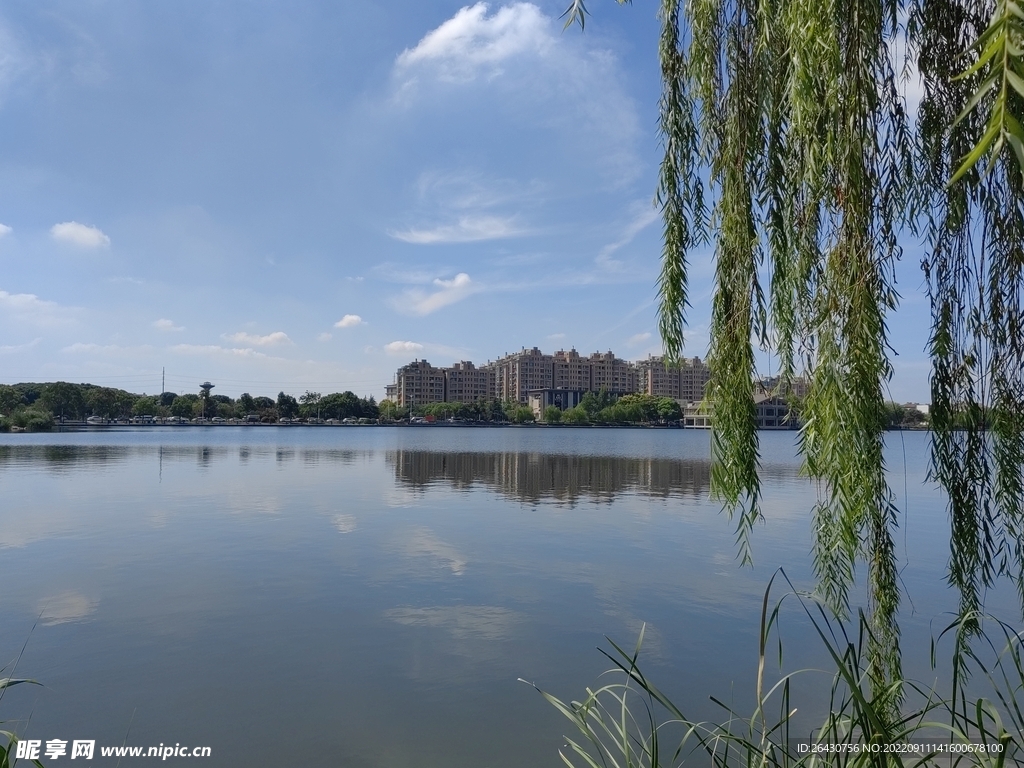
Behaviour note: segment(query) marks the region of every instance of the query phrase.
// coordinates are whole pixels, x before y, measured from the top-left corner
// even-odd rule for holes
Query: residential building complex
[[[398,369],[394,383],[386,386],[386,398],[403,407],[424,405],[435,402],[470,402],[485,399],[528,403],[530,391],[544,390],[605,391],[617,395],[640,393],[669,397],[686,402],[702,399],[704,387],[710,375],[706,365],[698,358],[684,360],[679,367],[667,367],[660,356],[636,363],[617,358],[611,351],[583,356],[573,349],[547,354],[534,347],[509,354],[479,367],[468,361],[461,361],[448,368],[435,367],[425,360],[416,360]]]
[[[638,393],[661,397],[670,397],[683,403],[702,401],[712,372],[700,357],[684,358],[677,367],[668,366],[664,357],[651,356],[637,362],[622,359],[609,351],[583,355],[574,349],[561,349],[553,354],[546,354],[536,347],[515,351],[477,368],[468,360],[462,360],[450,368],[435,368],[426,360],[416,360],[398,369],[393,383],[386,386],[386,398],[402,407],[423,406],[432,402],[473,402],[484,399],[510,400],[534,406],[544,402],[544,406],[563,399],[555,394],[560,391],[574,393],[562,408],[571,408],[583,393],[604,390],[615,395]],[[759,398],[790,395],[807,396],[807,379],[796,378],[784,383],[777,378],[758,380]],[[544,393],[535,398],[535,402],[530,402],[530,392]],[[695,412],[689,416],[699,419]]]

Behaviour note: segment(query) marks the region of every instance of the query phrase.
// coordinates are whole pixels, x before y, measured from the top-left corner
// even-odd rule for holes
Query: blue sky
[[[659,352],[655,295],[661,228],[652,203],[659,157],[656,4],[643,0],[626,7],[595,0],[586,32],[561,29],[565,0],[517,3],[233,1],[4,0],[0,22],[0,381],[85,381],[154,394],[164,367],[170,391],[194,391],[207,378],[227,395],[344,391],[380,397],[398,366],[418,357],[442,366],[466,358],[479,364],[520,348],[609,350],[632,360]],[[894,399],[927,401],[927,309],[915,246],[910,245],[898,272],[903,304],[891,324],[897,371],[890,388]],[[707,252],[692,255],[692,304],[687,354],[705,356],[713,264]]]

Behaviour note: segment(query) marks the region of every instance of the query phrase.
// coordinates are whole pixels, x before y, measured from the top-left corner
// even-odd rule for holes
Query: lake
[[[557,750],[570,726],[522,677],[563,698],[578,697],[609,664],[596,650],[608,637],[631,646],[646,621],[643,667],[694,718],[718,716],[709,694],[747,707],[755,675],[760,601],[771,574],[781,565],[799,588],[812,588],[809,517],[815,490],[800,474],[793,432],[761,432],[766,523],[753,532],[754,567],[739,567],[732,524],[709,498],[709,434],[693,430],[414,427],[402,428],[248,428],[214,426],[0,436],[0,664],[22,657],[16,672],[45,684],[11,689],[0,703],[0,718],[26,739],[94,739],[98,745],[200,744],[213,750],[207,766],[337,765],[405,767],[560,766]],[[940,491],[925,482],[928,434],[890,432],[886,457],[902,514],[897,539],[905,591],[902,619],[907,674],[931,681],[927,643],[957,604],[944,582],[949,543],[947,515]],[[787,658],[827,666],[795,612],[783,629]],[[989,608],[1011,620],[1018,614],[1012,589],[990,595]]]

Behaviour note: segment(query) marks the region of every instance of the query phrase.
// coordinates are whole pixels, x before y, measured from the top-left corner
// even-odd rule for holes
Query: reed
[[[18,739],[15,733],[4,729],[0,727],[0,768],[12,768],[17,761],[15,756]],[[39,684],[34,680],[9,677],[0,677],[0,703],[9,688],[21,684]],[[28,763],[42,768],[42,764],[37,760],[33,760]],[[0,669],[0,676],[6,672],[6,667]],[[4,721],[0,721],[0,726],[4,725]]]
[[[944,766],[997,768],[1024,763],[1024,666],[1021,646],[1022,632],[994,618],[978,614],[962,616],[945,628],[931,644],[931,663],[934,668],[937,643],[945,637],[953,642],[952,675],[946,695],[908,679],[895,680],[887,690],[872,689],[870,664],[871,624],[861,611],[856,621],[841,622],[819,597],[797,592],[781,570],[790,590],[773,604],[771,595],[775,576],[766,589],[762,604],[755,709],[745,716],[712,696],[711,700],[724,711],[720,722],[691,721],[642,671],[639,662],[644,633],[643,628],[631,653],[609,639],[610,651],[600,650],[615,665],[604,674],[610,681],[586,691],[581,701],[565,702],[528,682],[576,728],[559,753],[565,765],[595,768],[665,768],[686,765],[710,765],[716,768],[831,768]],[[792,684],[797,675],[816,674],[811,670],[783,671],[779,626],[782,604],[796,600],[831,660],[828,694],[830,708],[820,725],[809,732],[798,730]],[[767,649],[778,645],[780,674],[770,685],[766,683]],[[945,750],[934,747],[937,743],[953,745]],[[986,697],[967,692],[984,689]],[[903,702],[896,710],[891,702]]]

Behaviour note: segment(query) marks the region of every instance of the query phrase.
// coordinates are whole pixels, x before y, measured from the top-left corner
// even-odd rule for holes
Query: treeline
[[[625,395],[620,397],[603,390],[599,392],[586,392],[576,407],[563,411],[551,405],[541,416],[544,423],[564,423],[573,425],[659,423],[675,422],[682,418],[682,409],[673,398],[636,394]],[[400,408],[389,400],[380,404],[381,417],[396,421],[417,416],[430,416],[440,420],[457,419],[461,420],[500,423],[531,423],[537,419],[529,407],[515,401],[482,400],[470,403],[434,403],[410,408]]]
[[[879,416],[882,428],[894,430],[905,429],[921,429],[930,427],[930,419],[929,415],[910,405],[903,405],[893,402],[888,402],[883,404],[881,412]],[[793,414],[799,419],[804,414],[806,398],[788,396],[787,400]],[[963,421],[967,418],[967,414],[963,414],[957,421]]]
[[[361,398],[349,391],[325,395],[308,391],[298,398],[280,391],[276,399],[244,393],[236,399],[202,390],[198,393],[183,393],[165,392],[159,395],[138,395],[119,389],[86,384],[56,383],[26,383],[0,386],[0,429],[7,431],[13,426],[36,432],[51,428],[55,421],[83,420],[91,416],[117,420],[138,417],[222,418],[227,419],[255,416],[262,422],[276,422],[282,419],[331,419],[360,418],[377,419],[380,415],[378,406],[373,397]]]

